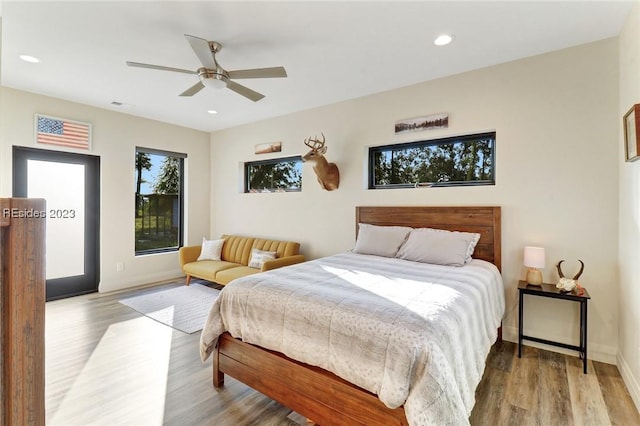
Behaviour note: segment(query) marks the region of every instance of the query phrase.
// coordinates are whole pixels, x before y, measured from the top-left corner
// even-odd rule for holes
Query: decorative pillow
[[[451,266],[462,266],[471,261],[471,257],[481,234],[425,228],[414,229],[409,235],[405,243],[398,252],[397,257],[402,259],[420,262],[427,263]]]
[[[198,257],[197,261],[206,260],[221,260],[221,256],[222,248],[224,243],[224,239],[212,240],[207,240],[203,236],[203,239],[200,256]]]
[[[276,258],[276,252],[259,250],[257,249],[252,249],[251,256],[248,266],[254,268],[261,269],[265,261],[272,260]]]
[[[353,252],[361,254],[367,254],[388,257],[395,257],[399,249],[413,228],[398,226],[382,226],[360,223],[358,235],[356,243]]]

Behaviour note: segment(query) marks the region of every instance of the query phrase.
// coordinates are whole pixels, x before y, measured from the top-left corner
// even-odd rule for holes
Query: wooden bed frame
[[[384,424],[389,425],[407,425],[404,408],[389,409],[375,395],[356,386],[325,370],[293,360],[282,354],[243,342],[224,332],[219,338],[217,346],[213,353],[213,383],[216,388],[223,386],[225,373],[323,426]],[[412,207],[356,207],[356,236],[359,223],[389,226],[396,225],[418,228],[425,227],[481,233],[481,237],[476,247],[473,257],[491,262],[501,269],[501,207],[430,207],[416,206]],[[498,340],[501,340],[501,327],[498,331]]]

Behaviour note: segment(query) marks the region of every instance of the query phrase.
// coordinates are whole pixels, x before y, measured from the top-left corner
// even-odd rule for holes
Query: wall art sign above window
[[[395,126],[395,134],[420,131],[448,128],[448,119],[449,121],[448,113],[439,113],[421,117],[417,117],[396,121]]]
[[[255,149],[254,153],[257,154],[263,154],[268,153],[281,152],[282,146],[282,142],[275,142],[271,143],[267,143],[259,144],[255,145]]]
[[[92,125],[89,123],[85,123],[78,121],[35,114],[35,139],[37,144],[46,144],[61,147],[90,150],[91,146],[91,135]]]
[[[623,121],[625,148],[625,161],[634,161],[640,158],[640,104],[635,104],[624,116]]]

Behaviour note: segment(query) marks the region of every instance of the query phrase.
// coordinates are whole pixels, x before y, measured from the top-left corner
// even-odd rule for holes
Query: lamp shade
[[[524,265],[531,268],[545,268],[545,249],[541,247],[534,247],[528,246],[524,248]]]

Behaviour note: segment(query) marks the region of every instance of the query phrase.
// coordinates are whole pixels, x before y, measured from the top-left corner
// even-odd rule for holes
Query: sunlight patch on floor
[[[114,425],[123,424],[152,426],[163,424],[165,398],[173,329],[146,317],[139,318],[114,324],[108,328],[80,373],[66,394],[59,408],[47,421],[47,425]]]

